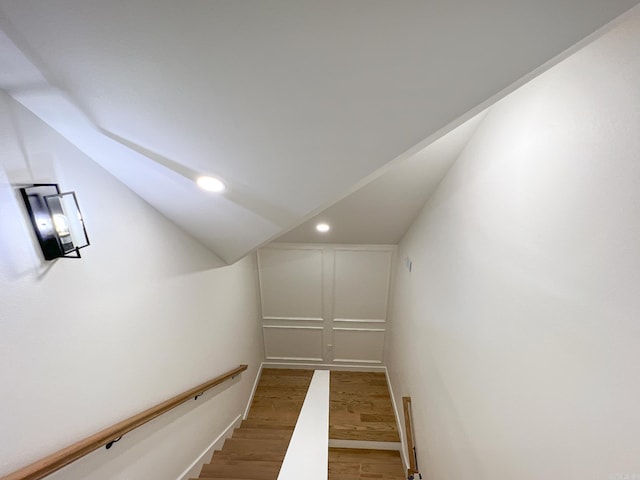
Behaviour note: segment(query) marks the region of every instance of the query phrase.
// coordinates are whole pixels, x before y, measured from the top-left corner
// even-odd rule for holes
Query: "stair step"
[[[292,437],[292,432],[287,430],[268,429],[260,428],[247,428],[243,427],[235,430],[233,434],[233,438],[241,438],[264,439],[288,440]]]
[[[252,468],[256,468],[275,469],[279,470],[282,462],[275,461],[253,460],[249,460],[225,459],[227,460],[217,459],[219,460],[214,459],[212,462],[203,466],[203,470],[205,470],[205,467],[219,465],[235,466],[237,467],[244,466],[248,466]]]
[[[193,478],[193,477],[188,480],[200,480],[210,478],[214,478],[217,480],[254,480],[256,479],[244,478],[228,478],[222,477],[203,477]]]
[[[265,427],[255,426],[261,422],[249,423],[244,423],[250,421],[243,421],[241,426],[235,429],[235,431],[241,430],[262,431],[266,433],[275,434],[286,434],[291,435],[293,431],[293,427],[282,425],[278,428],[278,426],[274,424],[271,424]]]
[[[253,458],[248,458],[243,459],[235,458],[223,458],[221,455],[216,458],[212,458],[212,461],[208,465],[232,465],[249,464],[256,467],[260,466],[265,467],[277,467],[279,468],[282,463],[282,459],[277,459],[268,460]]]
[[[225,441],[222,451],[229,452],[233,451],[248,452],[254,451],[255,452],[285,452],[290,441],[274,440],[266,440],[237,438],[230,438]]]
[[[329,458],[330,462],[343,463],[357,462],[374,463],[382,463],[397,464],[402,461],[398,450],[383,450],[356,448],[339,448],[329,447]]]
[[[255,428],[266,429],[285,430],[293,432],[295,424],[295,422],[285,423],[284,424],[280,421],[276,419],[255,419],[250,417],[249,419],[243,420],[241,424],[241,428]]]
[[[248,452],[216,451],[210,463],[215,463],[218,459],[223,460],[236,460],[259,461],[276,461],[281,463],[283,460],[285,455],[285,451],[279,452],[254,452],[256,451]]]
[[[203,466],[200,474],[200,478],[247,478],[253,480],[277,480],[278,474],[280,470],[281,466],[279,462],[263,462],[241,461],[236,461],[231,464],[208,464]]]
[[[329,448],[329,478],[333,480],[356,480],[363,478],[393,480],[406,480],[406,471],[403,466],[399,452],[390,450],[381,450],[350,448],[332,448]]]

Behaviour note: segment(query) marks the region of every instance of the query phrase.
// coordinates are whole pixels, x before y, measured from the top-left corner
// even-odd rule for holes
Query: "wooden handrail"
[[[408,476],[418,472],[417,467],[416,460],[416,456],[411,416],[411,397],[405,397],[402,397],[405,423],[405,428],[406,434],[409,453],[409,463]]]
[[[200,395],[204,392],[239,374],[247,369],[247,365],[241,365],[236,368],[191,389],[173,397],[168,400],[107,428],[56,452],[8,475],[0,478],[0,480],[39,480],[66,466],[93,451],[112,442],[127,433],[176,407],[192,398]]]

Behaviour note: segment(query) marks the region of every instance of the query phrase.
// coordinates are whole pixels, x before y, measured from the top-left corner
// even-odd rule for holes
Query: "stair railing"
[[[417,454],[415,446],[415,440],[412,423],[411,404],[411,397],[406,396],[402,397],[405,423],[405,429],[409,454],[409,466],[407,474],[409,479],[422,478],[418,470],[417,461]]]
[[[241,365],[236,368],[169,399],[159,404],[77,442],[12,473],[0,478],[0,480],[39,480],[47,476],[94,451],[104,446],[108,449],[115,443],[120,440],[122,436],[193,398],[196,399],[206,391],[230,379],[234,378],[247,369],[247,365]]]

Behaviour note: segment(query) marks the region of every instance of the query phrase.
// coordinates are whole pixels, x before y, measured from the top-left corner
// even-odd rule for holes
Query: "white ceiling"
[[[145,0],[109,1],[65,0],[0,0],[0,26],[7,36],[0,36],[0,86],[175,222],[229,263],[308,219],[380,174],[379,169],[395,159],[407,158],[551,64],[592,33],[636,4],[639,0],[492,0],[484,3],[467,0],[331,0],[197,1]],[[201,192],[191,180],[202,172],[221,176],[230,188],[221,197]],[[378,243],[373,237],[361,243]],[[66,186],[80,192],[82,186]]]
[[[467,144],[485,115],[484,111],[432,143],[409,158],[391,165],[384,174],[291,231],[279,237],[276,242],[304,243],[375,244],[397,244],[419,213],[422,208]],[[315,226],[321,222],[329,224],[332,229],[326,233],[317,233]]]

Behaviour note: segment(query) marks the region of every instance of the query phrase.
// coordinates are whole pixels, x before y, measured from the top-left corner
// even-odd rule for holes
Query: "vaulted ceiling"
[[[340,199],[380,177],[390,166],[419,155],[435,158],[424,182],[437,182],[465,138],[462,132],[444,150],[427,146],[576,48],[639,1],[635,0],[494,0],[483,2],[467,0],[324,0],[207,1],[133,0],[103,1],[73,0],[0,0],[0,86],[160,211],[227,262],[233,262],[251,250],[289,231],[282,239],[307,242],[302,225]],[[405,223],[383,229],[370,228],[360,243],[387,243],[398,239]],[[204,192],[192,182],[200,174],[218,175],[229,187],[221,196]],[[353,214],[346,207],[336,214],[345,225]],[[378,182],[380,188],[401,192],[391,176],[391,184]],[[408,195],[414,208],[421,197]],[[372,202],[363,190],[360,203]],[[372,214],[372,222],[384,221]],[[413,190],[425,185],[414,182]]]

